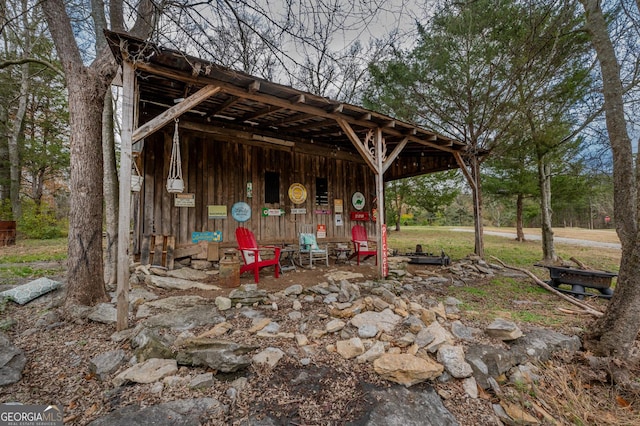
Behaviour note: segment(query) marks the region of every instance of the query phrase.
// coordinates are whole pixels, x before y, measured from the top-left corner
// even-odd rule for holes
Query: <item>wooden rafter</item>
[[[227,100],[212,110],[211,111],[209,115],[212,116],[224,111],[226,109],[232,106],[238,102],[242,100],[240,99],[243,99],[237,96],[230,96]]]
[[[346,121],[342,119],[338,118],[336,120],[356,149],[360,154],[372,170],[377,174],[379,170],[377,166],[376,162],[372,155],[365,147],[363,143],[352,128],[350,124]]]
[[[132,141],[135,142],[144,138],[158,130],[187,111],[191,110],[193,108],[221,90],[220,86],[208,85],[192,95],[185,99],[180,103],[175,105],[138,128],[133,132]]]
[[[240,118],[239,121],[247,121],[262,117],[276,112],[281,110],[285,108],[284,107],[274,106],[266,106],[268,107],[262,109],[246,115]]]
[[[387,168],[388,169],[408,143],[408,137],[405,137],[394,149],[388,157],[387,157],[382,166],[382,173],[386,172]]]

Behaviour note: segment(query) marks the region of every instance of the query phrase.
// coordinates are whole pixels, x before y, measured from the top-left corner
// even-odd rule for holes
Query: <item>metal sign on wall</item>
[[[350,216],[351,220],[356,221],[369,221],[369,212],[362,212],[352,211],[351,213],[350,211]]]
[[[177,193],[179,194],[175,194],[174,202],[174,206],[177,207],[195,207],[195,194],[193,193]]]
[[[209,205],[207,206],[208,210],[208,219],[226,219],[227,217],[227,206],[225,205]]]
[[[284,209],[280,209],[266,208],[266,207],[262,209],[262,215],[263,217],[272,216],[283,216],[285,213]]]

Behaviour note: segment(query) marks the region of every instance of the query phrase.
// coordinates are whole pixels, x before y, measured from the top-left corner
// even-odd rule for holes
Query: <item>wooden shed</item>
[[[261,243],[295,243],[301,223],[313,226],[327,242],[348,242],[353,223],[365,224],[370,236],[382,242],[384,227],[384,181],[462,167],[466,145],[423,128],[364,108],[321,97],[224,67],[120,33],[106,31],[106,36],[113,53],[122,67],[123,103],[119,250],[125,253],[119,262],[126,265],[130,217],[133,213],[133,251],[139,253],[147,235],[172,235],[177,250],[189,249],[200,237],[221,240],[222,245],[235,246],[234,230],[239,226],[249,227]],[[167,191],[174,139],[178,141],[184,191],[178,195]],[[130,198],[131,161],[135,162],[144,179],[141,189]],[[232,209],[237,205],[248,206],[250,217],[237,218]]]

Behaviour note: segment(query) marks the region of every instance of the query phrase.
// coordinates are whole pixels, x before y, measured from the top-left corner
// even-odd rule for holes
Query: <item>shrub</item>
[[[54,211],[46,205],[37,206],[33,201],[23,202],[22,209],[22,216],[17,222],[17,229],[24,237],[32,239],[49,239],[58,238],[64,236],[64,224],[57,220]]]

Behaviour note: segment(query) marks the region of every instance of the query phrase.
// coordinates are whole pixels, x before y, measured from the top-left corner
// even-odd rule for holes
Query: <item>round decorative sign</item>
[[[352,203],[353,207],[357,210],[361,210],[364,208],[365,204],[365,199],[364,195],[360,192],[355,192],[352,196]]]
[[[307,197],[307,192],[305,188],[302,184],[298,183],[293,183],[289,188],[288,193],[290,200],[295,204],[300,204],[305,202]]]
[[[245,222],[249,220],[251,216],[251,207],[247,203],[243,202],[237,202],[232,206],[231,210],[231,214],[234,219],[239,222]]]

